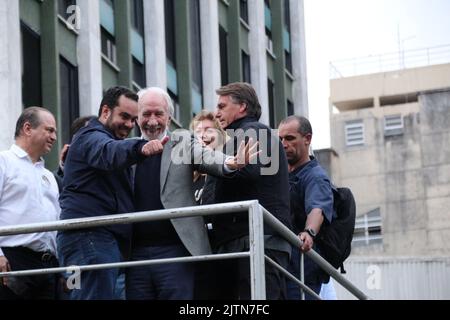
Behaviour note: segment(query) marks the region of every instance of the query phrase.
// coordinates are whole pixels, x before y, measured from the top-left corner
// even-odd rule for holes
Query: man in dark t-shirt
[[[291,116],[282,121],[279,127],[279,135],[286,153],[289,166],[290,200],[291,214],[294,232],[298,234],[303,243],[301,249],[293,247],[289,271],[299,278],[300,264],[300,251],[306,252],[313,248],[320,254],[319,249],[315,246],[314,241],[321,228],[322,224],[331,222],[334,214],[332,185],[324,169],[320,166],[315,158],[308,156],[312,137],[312,129],[309,120],[303,117]],[[320,267],[305,255],[304,264],[305,284],[319,294],[322,282],[329,280],[328,276]],[[300,299],[300,289],[296,283],[288,280],[287,284],[288,292],[288,299]],[[306,299],[313,298],[306,294]]]

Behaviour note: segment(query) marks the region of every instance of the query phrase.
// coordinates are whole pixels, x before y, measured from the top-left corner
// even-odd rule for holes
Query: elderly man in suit
[[[194,169],[216,176],[230,175],[249,161],[252,150],[249,145],[243,147],[237,157],[227,157],[223,154],[204,147],[186,131],[171,133],[167,130],[174,112],[172,100],[167,92],[159,88],[149,88],[139,92],[139,103],[138,122],[144,138],[151,141],[170,138],[161,154],[150,157],[135,167],[134,189],[136,210],[143,211],[195,206],[196,204],[192,179]],[[202,217],[190,217],[167,220],[136,223],[133,228],[132,251],[131,259],[135,261],[210,254],[211,250],[204,222]],[[193,299],[195,265],[191,263],[176,263],[152,266],[136,267],[128,270],[126,283],[127,299],[154,299],[158,300],[183,299]]]

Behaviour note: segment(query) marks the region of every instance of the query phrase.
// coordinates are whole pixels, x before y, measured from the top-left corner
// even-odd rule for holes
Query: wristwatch
[[[317,235],[315,231],[311,228],[307,228],[303,231],[309,234],[313,240],[315,239]]]

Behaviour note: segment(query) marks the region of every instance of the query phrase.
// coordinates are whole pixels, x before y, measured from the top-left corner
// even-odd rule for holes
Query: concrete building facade
[[[450,256],[450,63],[411,69],[331,80],[331,128],[333,153],[327,153],[334,181],[353,190],[357,205],[357,222],[353,250],[353,255],[376,256]]]
[[[330,113],[331,123],[331,149],[315,152],[337,185],[350,187],[355,195],[357,207],[357,218],[351,256],[346,262],[347,278],[373,299],[449,299],[450,293],[446,285],[448,277],[448,265],[450,258],[450,63],[395,71],[342,78],[331,79]],[[336,283],[338,299],[350,299],[354,298]]]
[[[35,105],[45,106],[57,116],[59,144],[46,159],[50,168],[56,167],[58,150],[68,140],[70,123],[79,116],[97,114],[102,94],[110,86],[121,85],[137,90],[149,86],[167,88],[176,105],[175,122],[177,126],[187,126],[191,118],[202,109],[213,109],[216,104],[215,90],[224,84],[237,81],[251,82],[256,89],[263,107],[262,121],[275,127],[281,119],[293,113],[307,115],[306,68],[303,1],[295,0],[47,0],[0,0],[0,43],[3,49],[0,55],[0,93],[8,104],[3,106],[2,119],[7,126],[0,137],[0,147],[5,150],[12,143],[13,127],[18,116],[24,107]]]

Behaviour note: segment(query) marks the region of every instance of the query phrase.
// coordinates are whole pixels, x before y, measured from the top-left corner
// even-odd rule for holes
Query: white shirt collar
[[[31,162],[31,159],[26,151],[24,150],[16,144],[13,144],[10,149],[10,151],[14,153],[18,158],[25,158],[27,157]],[[44,164],[44,159],[41,157],[37,163],[42,163],[43,166]]]

